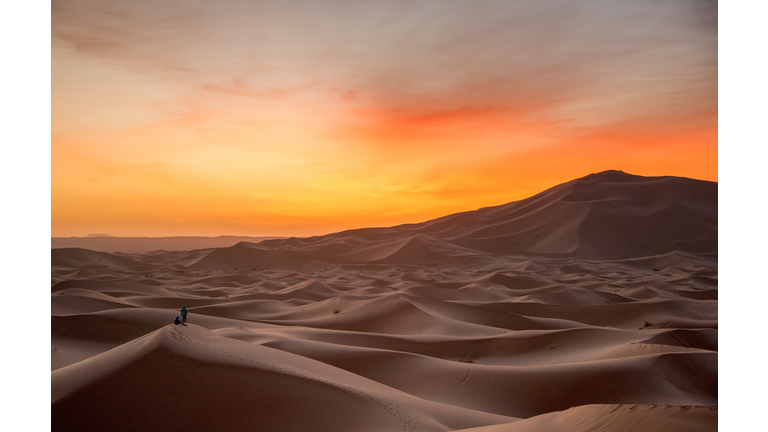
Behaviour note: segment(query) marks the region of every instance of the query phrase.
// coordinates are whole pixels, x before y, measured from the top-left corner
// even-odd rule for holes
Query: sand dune
[[[655,255],[673,251],[710,252],[717,250],[717,183],[676,177],[647,177],[635,176],[618,171],[606,171],[562,184],[527,199],[500,206],[452,215],[431,221],[394,227],[353,230],[327,236],[306,239],[300,243],[289,240],[269,240],[261,243],[272,245],[294,245],[298,248],[326,245],[352,237],[373,241],[423,234],[471,249],[497,254],[531,253],[601,259],[611,259]]]
[[[354,431],[366,424],[366,430],[376,431],[399,430],[450,430],[476,424],[491,424],[511,421],[515,419],[447,406],[417,398],[381,384],[310,359],[259,345],[226,338],[191,323],[188,327],[166,326],[147,335],[66,368],[52,372],[52,416],[57,419],[54,429],[102,430],[106,429],[131,430],[138,424],[146,429],[159,430],[178,428],[180,424],[189,424],[193,430],[240,430],[258,425],[267,430],[302,431],[307,424],[318,423],[323,430]],[[118,422],[110,406],[120,406]]]
[[[616,432],[640,430],[657,431],[698,432],[717,431],[717,407],[685,406],[622,405],[589,405],[572,408],[565,411],[546,414],[510,424],[465,429],[460,432],[518,432],[539,431],[562,432],[584,432],[591,431]]]
[[[74,268],[83,268],[93,266],[119,266],[128,268],[141,267],[140,263],[108,253],[100,252],[77,248],[65,248],[61,249],[52,249],[51,254],[51,265]]]
[[[717,430],[718,326],[717,185],[678,177],[646,178],[608,171],[565,183],[522,201],[398,227],[356,230],[316,237],[247,242],[216,249],[139,253],[108,253],[75,248],[51,249],[51,409],[53,430],[142,430],[431,431]],[[188,327],[170,324],[183,304],[189,310]]]

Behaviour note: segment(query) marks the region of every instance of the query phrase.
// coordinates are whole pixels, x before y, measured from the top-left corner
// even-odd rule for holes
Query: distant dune
[[[563,256],[591,259],[619,259],[655,255],[678,251],[704,253],[717,253],[717,183],[674,177],[640,177],[617,171],[607,171],[562,184],[527,199],[500,206],[456,214],[421,223],[384,228],[357,229],[318,237],[267,240],[255,245],[239,244],[228,250],[214,251],[193,265],[197,269],[217,269],[244,267],[261,269],[270,268],[299,268],[317,264],[350,263],[376,263],[461,266],[487,262],[489,256],[504,254],[533,254],[552,257]]]
[[[83,248],[101,252],[144,253],[158,250],[173,251],[229,247],[241,242],[258,242],[268,239],[275,239],[280,237],[256,237],[234,236],[204,237],[114,237],[107,234],[91,234],[86,237],[51,237],[51,248]]]
[[[639,177],[612,170],[568,182],[521,201],[408,225],[347,231],[318,237],[243,241],[220,247],[116,255],[80,247],[51,249],[51,414],[53,431],[209,430],[467,432],[718,431],[718,303],[717,184],[676,177]],[[187,327],[171,324],[183,304],[189,312]]]

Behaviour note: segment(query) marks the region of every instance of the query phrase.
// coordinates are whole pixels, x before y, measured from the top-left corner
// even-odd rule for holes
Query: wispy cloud
[[[690,99],[692,92],[714,95],[716,55],[716,1],[658,1],[598,0],[579,2],[561,0],[532,2],[522,1],[258,1],[232,0],[212,3],[169,0],[106,3],[86,0],[61,0],[53,3],[53,37],[76,51],[154,77],[189,81],[200,88],[268,98],[284,95],[290,87],[311,82],[354,93],[358,102],[384,109],[413,109],[419,114],[470,107],[505,106],[532,112],[598,99],[650,107],[662,100]]]

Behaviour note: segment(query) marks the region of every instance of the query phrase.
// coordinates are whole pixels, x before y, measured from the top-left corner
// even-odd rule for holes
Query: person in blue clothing
[[[178,317],[180,316],[176,316],[174,320],[174,325],[182,325],[186,326],[186,324],[182,322],[182,320]]]
[[[181,314],[182,322],[186,323],[187,317],[187,310],[185,305],[183,305],[181,309]]]

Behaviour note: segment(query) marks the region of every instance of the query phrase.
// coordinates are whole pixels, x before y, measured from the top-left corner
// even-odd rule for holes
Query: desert
[[[503,432],[524,431],[717,431],[718,419],[718,183],[674,176],[648,177],[607,170],[560,184],[526,199],[406,225],[352,230],[312,237],[278,238],[198,249],[103,250],[68,247],[51,247],[51,424],[54,431],[125,430],[178,430]],[[183,305],[188,311],[185,325],[173,325]]]

